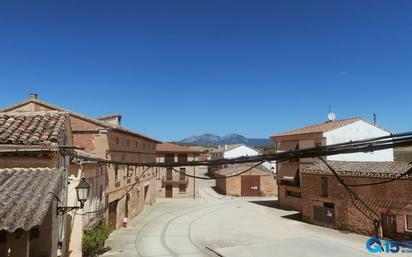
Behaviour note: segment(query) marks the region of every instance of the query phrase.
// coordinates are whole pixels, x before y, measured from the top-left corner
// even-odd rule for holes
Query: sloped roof
[[[351,124],[355,122],[363,120],[363,119],[359,117],[354,117],[356,118],[351,118],[332,121],[328,121],[312,125],[297,129],[276,134],[274,137],[292,135],[309,133],[326,132],[337,129],[344,126]]]
[[[59,143],[64,136],[68,119],[68,113],[52,111],[43,112],[19,113],[18,114],[0,113],[0,144],[25,145],[54,145]]]
[[[132,131],[129,130],[123,127],[117,126],[113,124],[89,117],[72,111],[66,109],[43,101],[36,98],[30,98],[26,100],[11,106],[7,107],[3,109],[0,109],[0,112],[7,112],[19,107],[23,106],[29,103],[35,103],[52,109],[61,111],[66,112],[73,116],[78,118],[92,123],[102,127],[111,129],[126,133],[146,139],[157,143],[160,143],[160,141],[154,139],[139,133]]]
[[[63,177],[64,173],[54,168],[11,168],[7,169],[0,169],[0,230],[5,230],[9,232],[13,232],[18,229],[22,229],[28,231],[33,227],[41,225],[45,216],[54,197],[54,192],[56,192]]]
[[[199,154],[202,152],[199,150],[188,147],[183,146],[171,143],[165,142],[164,142],[160,144],[157,144],[156,149],[157,152],[160,153],[190,153]]]
[[[230,145],[224,145],[224,146],[220,148],[213,151],[214,152],[226,152],[242,146],[244,146],[248,148],[256,151],[259,152],[259,151],[252,147],[242,144],[228,144]],[[226,150],[225,147],[225,146],[226,146]]]
[[[233,164],[225,168],[216,171],[217,174],[225,176],[229,176],[241,173],[249,169],[257,164],[258,163],[246,163],[244,164]],[[262,164],[251,169],[251,171],[254,171],[259,173],[263,175],[271,175],[272,171],[264,166]]]
[[[367,177],[376,178],[394,178],[412,168],[412,163],[406,162],[363,162],[341,161],[327,161],[328,164],[341,176]],[[300,171],[302,174],[325,175],[333,175],[329,168],[322,162],[312,164],[305,164],[300,165]],[[412,178],[412,176],[407,176],[404,178]]]

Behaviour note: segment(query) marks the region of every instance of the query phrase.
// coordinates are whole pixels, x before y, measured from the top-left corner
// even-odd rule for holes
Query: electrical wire
[[[174,171],[191,178],[206,180],[223,179],[229,178],[233,177],[238,176],[247,172],[257,167],[263,163],[264,162],[260,162],[260,163],[254,165],[250,167],[245,170],[235,174],[227,175],[229,176],[219,177],[201,177],[188,174],[184,172],[178,170],[174,168],[171,169],[174,170]]]

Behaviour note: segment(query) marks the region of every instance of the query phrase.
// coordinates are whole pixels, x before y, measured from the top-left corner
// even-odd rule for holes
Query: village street
[[[234,257],[279,256],[371,256],[364,247],[367,237],[346,233],[308,224],[294,220],[295,212],[286,211],[264,205],[273,205],[275,198],[232,198],[216,194],[214,190],[206,184],[201,184],[200,196],[196,200],[190,199],[159,199],[153,206],[145,208],[143,212],[130,222],[128,228],[116,231],[111,234],[108,243],[113,249],[103,256],[122,257],[129,257],[194,256],[221,256]]]

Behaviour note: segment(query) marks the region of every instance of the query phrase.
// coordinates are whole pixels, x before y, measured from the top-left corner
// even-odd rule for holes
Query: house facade
[[[277,196],[277,186],[275,176],[271,170],[262,165],[254,167],[257,164],[235,164],[216,171],[216,188],[219,193],[232,196]],[[239,173],[241,175],[234,176]]]
[[[175,198],[196,197],[198,194],[198,190],[196,186],[196,179],[187,176],[184,174],[194,175],[198,175],[205,171],[202,167],[184,166],[173,168],[178,169],[179,173],[171,168],[157,168],[157,179],[158,197]],[[164,142],[157,145],[157,153],[156,162],[161,163],[170,163],[179,162],[198,161],[201,151],[199,150],[170,143]]]
[[[68,112],[72,129],[73,139],[74,144],[83,147],[84,151],[95,155],[101,158],[109,160],[127,162],[155,162],[156,158],[156,144],[160,142],[144,135],[134,132],[122,127],[120,123],[121,119],[117,115],[111,115],[96,119],[85,116],[45,102],[38,99],[37,95],[34,94],[27,100],[2,110],[4,112],[15,113],[56,110]],[[124,165],[107,165],[107,179],[108,181],[105,193],[108,204],[108,211],[105,216],[109,223],[112,230],[119,228],[129,219],[134,217],[143,210],[145,204],[150,204],[154,202],[156,198],[155,184],[156,185],[155,173],[153,169],[146,170],[143,175],[144,168],[140,167],[132,167]],[[133,188],[125,198],[124,195],[127,188],[133,185]]]
[[[219,146],[219,148],[214,151],[211,151],[210,154],[212,160],[225,158],[226,159],[230,159],[242,157],[252,156],[256,156],[260,154],[261,153],[257,150],[251,147],[241,144],[234,144],[232,145],[227,145]],[[208,172],[209,175],[213,177],[214,176],[216,171],[221,169],[225,167],[220,165],[221,166],[216,165],[218,166],[210,166]],[[275,162],[264,162],[262,165],[269,169],[270,169],[274,172],[275,172],[276,166]]]
[[[17,257],[67,256],[67,250],[68,241],[66,236],[68,216],[56,213],[59,207],[67,206],[68,188],[67,174],[69,169],[69,158],[61,151],[61,147],[71,146],[73,143],[69,117],[67,113],[54,112],[39,112],[15,114],[5,113],[0,113],[0,256]]]
[[[351,118],[348,119],[329,121],[286,132],[280,133],[271,137],[276,145],[276,151],[279,153],[318,146],[322,146],[346,142],[353,140],[357,140],[390,135],[388,131],[378,127],[360,118]],[[302,193],[301,178],[299,168],[299,164],[312,163],[318,161],[318,159],[307,158],[294,161],[277,163],[278,195],[280,208],[302,211]],[[342,154],[324,157],[328,160],[343,161],[394,161],[393,149],[387,149],[366,153],[360,153]]]
[[[391,180],[412,169],[412,164],[408,162],[359,162],[337,161],[328,161],[329,165],[334,169],[347,185],[356,185],[376,183],[381,183],[376,185],[350,187],[368,207],[372,209],[375,214],[363,207],[359,210],[351,200],[346,189],[342,186],[324,163],[320,163],[301,165],[302,205],[302,215],[304,221],[315,224],[336,229],[350,231],[361,234],[375,236],[375,227],[373,221],[363,215],[362,211],[380,221],[378,236],[395,239],[412,239],[412,202],[410,197],[412,193],[412,179],[410,175],[389,183],[382,183]]]

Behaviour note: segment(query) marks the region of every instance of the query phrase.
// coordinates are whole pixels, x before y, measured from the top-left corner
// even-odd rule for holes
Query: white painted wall
[[[235,158],[245,156],[255,156],[259,154],[259,152],[254,149],[248,147],[244,145],[241,145],[233,149],[225,151],[224,154],[224,158]]]
[[[252,148],[248,147],[244,145],[241,145],[233,149],[225,151],[223,157],[226,158],[235,158],[247,156],[255,156],[260,154],[259,152]],[[270,169],[275,172],[276,172],[276,162],[264,162],[262,165],[269,169]]]
[[[384,130],[370,124],[364,121],[358,121],[343,127],[324,133],[324,137],[326,137],[326,144],[328,145],[340,143],[347,142],[351,140],[359,140],[377,137],[390,135],[390,133]],[[368,153],[360,153],[342,154],[330,156],[327,157],[327,160],[345,161],[394,161],[393,149],[387,149]]]

